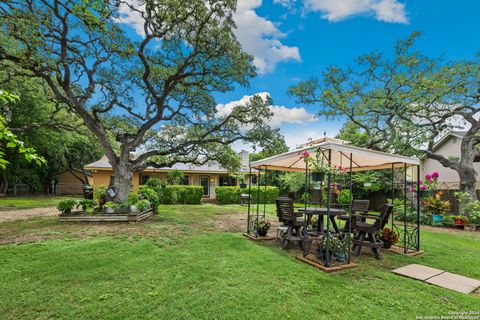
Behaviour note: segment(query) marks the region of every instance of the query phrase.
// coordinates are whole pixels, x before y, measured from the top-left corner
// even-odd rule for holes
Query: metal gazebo
[[[269,172],[275,171],[300,172],[305,172],[305,189],[310,193],[312,170],[301,154],[307,152],[321,158],[321,161],[332,168],[343,167],[345,174],[342,179],[350,190],[350,198],[345,211],[351,220],[353,198],[352,193],[352,173],[373,170],[389,170],[391,174],[391,203],[397,195],[404,198],[400,208],[397,204],[395,209],[397,213],[403,211],[401,215],[403,221],[395,220],[392,213],[391,228],[397,232],[400,240],[396,246],[404,253],[410,253],[420,250],[420,196],[418,191],[420,186],[420,159],[381,152],[352,146],[344,141],[333,139],[325,138],[322,142],[250,163],[250,170],[258,170],[257,185],[257,193],[260,189],[259,181],[260,175],[264,175],[265,189],[267,185]],[[319,236],[328,245],[333,242],[333,236],[346,257],[345,263],[350,263],[351,241],[351,230],[333,231],[330,221],[333,209],[330,195],[333,188],[337,187],[336,182],[337,176],[333,173],[328,173],[325,178],[325,182],[320,189],[325,189],[327,197],[324,202],[327,220],[326,227]],[[266,199],[259,199],[259,194],[256,198],[256,205],[252,204],[251,196],[248,205],[247,234],[256,236],[255,222],[265,218]],[[304,257],[307,253],[305,247],[310,234],[307,230],[307,216],[304,216],[305,225],[303,231]],[[312,205],[309,196],[304,202],[304,213]],[[327,266],[332,265],[332,259],[328,255],[322,262]],[[260,204],[264,200],[263,211]],[[249,185],[250,191],[252,182],[250,178]]]

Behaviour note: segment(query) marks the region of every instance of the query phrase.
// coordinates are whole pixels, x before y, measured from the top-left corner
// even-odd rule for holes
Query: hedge
[[[240,189],[239,187],[216,187],[215,191],[216,193],[216,199],[218,203],[223,204],[235,204],[239,203],[240,194],[249,194],[249,188]],[[265,187],[260,185],[259,190],[256,186],[251,188],[252,199],[252,203],[257,203],[257,197],[259,194],[259,203],[264,203],[265,197]],[[278,187],[271,186],[267,186],[266,191],[266,203],[274,203],[276,198],[279,196],[279,191]]]
[[[203,187],[199,186],[170,185],[165,186],[159,186],[155,188],[155,190],[159,197],[160,203],[165,204],[200,204],[203,194]]]

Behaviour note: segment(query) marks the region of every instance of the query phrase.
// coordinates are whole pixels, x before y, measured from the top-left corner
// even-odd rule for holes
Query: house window
[[[220,176],[219,179],[219,185],[222,186],[237,186],[237,179],[229,176]]]
[[[189,180],[189,176],[183,176],[182,184],[185,185],[190,185]]]
[[[140,184],[142,185],[146,184],[146,182],[150,179],[150,175],[143,175],[143,173],[140,177]]]

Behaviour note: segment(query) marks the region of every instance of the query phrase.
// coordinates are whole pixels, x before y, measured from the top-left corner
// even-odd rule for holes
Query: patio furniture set
[[[303,204],[303,208],[295,208],[293,199],[286,197],[276,199],[277,218],[281,224],[279,231],[282,247],[287,249],[293,241],[301,244],[304,259],[314,258],[326,267],[335,267],[342,264],[351,264],[351,254],[359,255],[362,247],[369,247],[376,258],[380,258],[380,248],[384,245],[377,235],[387,224],[398,236],[397,251],[406,254],[413,254],[420,251],[420,200],[419,191],[420,159],[392,154],[351,146],[347,142],[326,138],[323,142],[250,163],[250,172],[256,171],[258,182],[260,175],[265,174],[263,181],[268,182],[268,173],[273,171],[304,172],[305,176]],[[389,192],[391,192],[389,203],[385,203],[379,214],[369,214],[369,200],[356,199],[352,192],[352,173],[371,170],[383,170],[391,176]],[[266,207],[263,203],[263,214],[259,204],[267,200],[256,197],[256,205],[248,198],[247,235],[258,237],[255,228],[256,222],[266,218]],[[346,190],[349,198],[343,205],[336,203],[333,194],[339,190]],[[402,212],[403,221],[395,221],[393,216],[394,206],[392,200],[396,198],[401,198],[403,202],[400,207],[394,207],[397,213]],[[319,203],[312,204],[311,194],[318,191],[321,195]],[[416,219],[406,219],[407,213],[416,215]],[[251,189],[252,181],[248,181]]]

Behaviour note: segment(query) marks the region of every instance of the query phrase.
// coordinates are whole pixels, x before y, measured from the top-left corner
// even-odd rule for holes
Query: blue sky
[[[254,56],[259,76],[251,81],[249,88],[239,88],[234,91],[216,97],[219,103],[226,104],[241,100],[242,97],[265,92],[271,96],[275,106],[275,125],[281,129],[290,147],[305,141],[309,138],[319,138],[326,131],[329,136],[335,135],[341,126],[340,122],[327,121],[323,119],[312,119],[316,111],[316,106],[304,106],[296,104],[293,98],[287,95],[288,88],[302,80],[314,77],[331,64],[342,66],[352,65],[356,57],[374,50],[385,51],[388,55],[396,40],[407,37],[412,31],[420,31],[424,34],[417,42],[416,48],[428,56],[435,57],[443,55],[446,60],[472,59],[480,49],[480,30],[478,19],[480,12],[480,1],[472,0],[238,0],[237,12],[235,18],[238,27],[236,34],[245,51]]]

